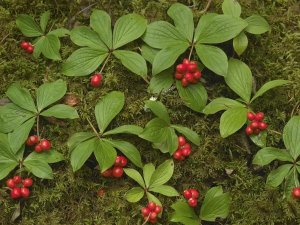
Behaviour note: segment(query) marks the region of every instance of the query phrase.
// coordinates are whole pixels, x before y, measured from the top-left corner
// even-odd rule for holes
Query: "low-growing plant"
[[[34,18],[29,15],[23,14],[18,15],[16,22],[17,26],[26,37],[35,38],[33,42],[33,47],[30,43],[24,42],[21,43],[21,47],[29,53],[33,52],[33,56],[37,58],[42,54],[48,59],[57,60],[62,60],[59,51],[61,46],[59,38],[65,36],[69,34],[69,30],[63,28],[59,28],[51,31],[52,27],[47,31],[47,28],[50,17],[50,10],[41,14],[39,24],[34,20]],[[29,50],[28,48],[31,46]]]
[[[266,147],[258,151],[253,160],[253,164],[261,166],[265,166],[268,165],[275,160],[281,161],[279,167],[271,171],[267,178],[266,185],[270,187],[277,187],[284,183],[284,194],[286,198],[290,198],[293,196],[299,200],[300,196],[294,193],[295,192],[299,191],[300,185],[299,181],[300,169],[300,162],[299,158],[300,152],[300,116],[293,116],[284,128],[283,133],[283,139],[286,149],[280,149],[273,147]]]
[[[70,158],[72,167],[74,172],[80,169],[92,154],[93,152],[99,165],[102,173],[111,167],[112,167],[115,162],[117,155],[116,148],[123,153],[132,163],[138,167],[142,167],[141,157],[139,152],[134,145],[126,141],[113,139],[109,136],[117,134],[125,134],[123,133],[138,135],[143,132],[143,128],[133,125],[123,125],[108,131],[107,128],[111,122],[120,112],[124,106],[125,100],[124,93],[115,91],[109,93],[101,99],[98,102],[95,108],[95,115],[99,131],[96,129],[88,118],[87,119],[93,132],[79,132],[72,135],[68,141],[68,146],[70,150]]]

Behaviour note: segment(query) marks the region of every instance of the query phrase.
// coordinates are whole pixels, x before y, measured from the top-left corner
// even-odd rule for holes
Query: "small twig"
[[[105,60],[105,61],[102,66],[100,72],[102,75],[102,72],[104,69],[106,65],[107,64],[110,57],[112,53],[113,52],[110,52],[106,59]]]
[[[150,212],[147,218],[142,225],[145,225],[149,220],[151,214]]]
[[[99,139],[101,139],[101,138],[99,134],[89,119],[89,118],[86,117],[87,120],[89,124],[93,130],[95,134],[96,134]]]
[[[282,135],[282,133],[274,130],[268,129],[270,132],[277,134]]]
[[[77,13],[75,14],[78,15],[83,12],[89,9],[93,6],[97,4],[98,3],[94,3],[84,8]]]
[[[192,53],[194,48],[194,44],[195,44],[193,41],[189,55],[189,58],[187,59],[191,60]]]
[[[9,32],[0,42],[1,44],[10,34]]]
[[[39,113],[37,116],[37,135],[39,140],[40,140],[40,136],[39,127]]]
[[[208,0],[206,7],[201,11],[200,10],[200,14],[204,14],[206,11],[207,13],[207,11],[209,8],[213,0]]]

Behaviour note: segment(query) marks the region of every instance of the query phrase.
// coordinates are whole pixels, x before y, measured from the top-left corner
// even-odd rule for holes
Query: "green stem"
[[[40,140],[40,136],[39,127],[39,118],[40,118],[38,113],[37,118],[37,132],[38,140]]]
[[[93,125],[89,119],[89,118],[86,117],[87,120],[89,124],[93,130],[95,134],[96,134],[99,139],[101,139],[101,137]]]
[[[297,170],[295,165],[294,167],[294,177],[295,187],[299,187],[300,185],[299,184],[299,180],[297,178]]]
[[[112,53],[112,51],[111,51],[105,60],[105,62],[103,64],[99,73],[101,73],[101,75],[103,71]]]
[[[191,46],[191,49],[189,54],[189,58],[187,59],[191,60],[192,53],[195,45],[195,42],[193,42]]]

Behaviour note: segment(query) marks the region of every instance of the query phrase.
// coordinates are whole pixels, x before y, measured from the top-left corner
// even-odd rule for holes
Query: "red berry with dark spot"
[[[27,178],[23,180],[22,183],[24,187],[31,187],[33,183],[33,180],[31,178]]]
[[[110,169],[112,168],[108,169],[100,174],[103,176],[104,177],[111,177],[112,175],[112,169]]]
[[[102,81],[102,74],[98,73],[95,74],[91,77],[90,84],[92,87],[99,87],[101,85]]]
[[[123,173],[124,172],[122,167],[119,167],[115,166],[112,171],[112,173],[113,177],[118,178],[122,177]]]
[[[292,189],[292,197],[296,199],[300,199],[300,187],[296,187]]]
[[[153,202],[149,202],[147,205],[147,207],[151,212],[155,210],[156,206],[157,205]]]
[[[198,68],[197,69],[197,64],[195,63],[190,63],[187,68],[188,70],[188,72],[192,73],[196,72]]]
[[[198,82],[200,80],[201,76],[202,76],[201,71],[197,70],[197,71],[193,73],[194,80],[195,78]]]
[[[177,80],[180,80],[185,76],[181,73],[177,73],[176,72],[175,77]]]
[[[189,83],[185,77],[183,79],[182,77],[181,83],[183,87],[187,87]]]
[[[21,183],[22,182],[22,178],[19,176],[14,176],[13,179],[14,183],[17,184]]]
[[[162,207],[158,205],[156,205],[156,207],[154,211],[154,212],[158,214],[162,211]]]
[[[258,112],[255,117],[255,120],[260,121],[262,121],[264,118],[264,113],[262,112]]]
[[[6,182],[6,186],[10,188],[14,188],[15,187],[15,183],[13,179],[8,179]]]
[[[141,209],[142,214],[145,218],[146,217],[151,213],[151,210],[147,207],[145,207]]]
[[[251,123],[250,126],[252,129],[255,129],[259,127],[259,123],[255,121]]]
[[[191,153],[191,149],[189,148],[185,148],[181,150],[183,156],[187,156],[186,157],[190,155]]]
[[[197,199],[199,196],[199,192],[195,189],[190,189],[191,195],[192,193],[192,198],[193,198]]]
[[[24,48],[24,50],[28,48],[30,45],[28,42],[24,41],[22,41],[20,45],[23,50]]]
[[[186,72],[186,66],[182,64],[180,64],[176,66],[176,71],[177,73],[181,73],[182,74]]]
[[[27,53],[32,54],[34,50],[34,47],[31,45],[29,45],[26,50]]]
[[[16,187],[12,189],[10,193],[11,198],[13,199],[17,199],[21,197],[22,196],[21,192],[21,188],[17,187]]]
[[[259,129],[263,130],[267,129],[268,125],[267,123],[263,122],[259,122]]]
[[[191,73],[186,73],[184,76],[185,79],[190,83],[192,83],[194,79],[193,76],[193,74]]]
[[[44,150],[50,150],[51,148],[51,142],[45,139],[43,139],[40,143],[41,148]]]
[[[35,149],[35,152],[39,153],[43,151],[42,147],[39,143],[37,146],[36,144],[34,151]]]
[[[249,135],[253,134],[253,129],[249,126],[247,126],[245,132],[246,130],[246,134]]]
[[[21,196],[24,198],[28,198],[30,195],[30,190],[28,188],[24,187],[22,187],[21,190]]]
[[[255,120],[256,117],[254,113],[250,112],[248,112],[247,115],[248,120],[252,121]]]
[[[192,196],[192,194],[190,190],[188,189],[187,191],[186,189],[183,193],[184,198],[186,199],[190,199]]]
[[[196,207],[197,205],[197,200],[193,198],[191,198],[188,200],[188,204],[192,207]]]

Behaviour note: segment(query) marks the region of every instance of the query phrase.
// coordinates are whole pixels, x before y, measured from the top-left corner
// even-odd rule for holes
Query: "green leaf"
[[[261,96],[265,93],[271,89],[281,86],[288,84],[292,83],[291,82],[286,80],[272,80],[274,81],[270,81],[264,84],[256,93],[251,100],[252,103],[256,98],[257,98]]]
[[[254,134],[255,135],[250,135],[250,138],[253,143],[262,148],[266,147],[267,137],[267,132],[265,131],[261,132],[258,135]]]
[[[158,118],[154,118],[146,124],[146,126],[143,132],[138,136],[144,139],[154,143],[158,143],[162,141],[163,139],[163,135],[166,127],[168,127],[168,124],[163,120]]]
[[[63,28],[59,28],[54,30],[53,30],[48,33],[48,35],[54,35],[58,37],[64,37],[70,34],[70,31],[67,29]]]
[[[284,194],[285,198],[290,199],[292,198],[292,189],[298,185],[296,184],[300,184],[299,183],[298,175],[295,166],[288,174],[286,177],[284,185]]]
[[[39,38],[38,38],[36,43],[34,43],[34,49],[33,56],[36,58],[40,57],[41,54],[44,47],[44,45],[45,37],[43,36]]]
[[[80,26],[73,29],[70,34],[70,37],[72,41],[73,42],[77,45],[83,47],[89,47],[92,49],[99,50],[102,52],[108,52],[108,48],[107,47],[101,40],[97,33],[89,28],[89,27],[84,26]]]
[[[229,212],[229,207],[231,199],[230,198],[229,194],[227,193],[224,194],[221,187],[214,187],[209,190],[206,195],[201,208],[200,213],[200,218],[201,220],[210,221],[214,221],[218,218],[225,218],[228,216]],[[215,189],[220,189],[220,191],[216,192]]]
[[[193,14],[190,8],[182,4],[178,3],[174,3],[169,9],[167,12],[170,17],[174,20],[175,25],[178,30],[188,41],[192,42],[193,38],[194,29]]]
[[[231,135],[240,129],[245,124],[247,120],[247,115],[248,109],[243,107],[238,107],[240,108],[233,108],[229,109],[222,114],[220,121],[220,133],[223,139]]]
[[[123,133],[138,135],[142,133],[143,132],[143,128],[135,125],[124,125],[119,127],[118,127],[112,130],[106,132],[102,135],[104,136]]]
[[[28,89],[21,87],[20,84],[14,83],[16,84],[12,84],[8,89],[6,93],[7,96],[13,103],[22,108],[32,112],[37,112],[37,110],[33,100],[30,93]]]
[[[48,164],[48,163],[42,160],[29,159],[25,159],[24,163],[23,164],[26,169],[27,170],[37,177],[44,179],[53,179],[53,173],[51,168]]]
[[[150,46],[154,48],[162,49],[173,46],[178,46],[185,45],[188,43],[183,35],[171,24],[165,21],[157,21],[152,23],[147,26],[147,29],[143,37],[144,42]]]
[[[40,22],[40,26],[43,32],[47,31],[46,30],[47,25],[50,17],[50,11],[48,11],[44,12],[42,15],[41,13]]]
[[[201,110],[205,107],[207,100],[207,94],[206,90],[201,83],[191,85],[187,87],[184,87],[182,86],[180,81],[176,81],[176,86],[180,96],[186,106],[197,112],[201,112]]]
[[[189,46],[188,43],[182,43],[182,44],[174,46],[170,46],[163,49],[157,53],[154,59],[152,69],[152,74],[153,76],[156,75],[172,66],[181,54],[185,52]]]
[[[270,27],[267,21],[262,17],[258,15],[253,15],[247,18],[246,19],[246,23],[247,21],[248,25],[245,30],[245,31],[250,33],[253,34],[261,34],[266,32],[270,30]]]
[[[41,29],[37,23],[34,20],[31,16],[23,14],[21,14],[17,16],[16,23],[17,26],[25,36],[30,37],[37,37],[43,35],[43,33]]]
[[[123,65],[132,72],[142,77],[146,78],[147,76],[147,67],[145,59],[139,54],[135,52],[131,51],[123,50],[115,50],[114,52],[113,50],[113,55],[120,60]]]
[[[44,151],[41,153],[33,152],[28,155],[26,159],[27,160],[31,160],[44,161],[48,163],[56,163],[64,160],[64,156],[60,153],[56,151],[53,149],[52,149],[48,151]]]
[[[276,169],[272,171],[271,172],[268,176],[267,178],[266,185],[274,188],[279,186],[283,181],[288,174],[290,170],[293,166],[292,164],[284,164],[286,165],[282,165]]]
[[[106,139],[104,140],[110,143],[110,144],[119,150],[135,165],[140,168],[144,167],[143,166],[143,164],[141,160],[141,156],[140,153],[136,147],[130,143],[125,141],[119,140],[110,140]]]
[[[241,103],[237,101],[232,99],[226,98],[220,97],[222,98],[219,98],[215,99],[208,104],[203,110],[202,112],[207,115],[212,114],[214,114],[220,111],[225,110],[232,108],[244,107],[242,106],[245,106]]]
[[[87,160],[91,155],[95,149],[96,145],[97,144],[95,144],[98,139],[94,138],[93,139],[89,139],[78,144],[77,147],[75,147],[71,153],[70,162],[71,160],[71,165],[73,169],[73,172],[75,172],[80,169]]]
[[[56,60],[61,60],[60,54],[59,52],[60,46],[60,42],[58,37],[52,34],[48,34],[48,35],[42,37],[43,39],[41,46],[41,51],[44,56],[49,59]]]
[[[233,39],[233,47],[235,51],[239,56],[242,55],[242,54],[246,49],[248,45],[248,39],[244,32],[241,32],[240,34]]]
[[[293,159],[287,151],[271,147],[265,147],[257,152],[254,158],[252,163],[258,165],[263,166],[268,164],[275,160],[293,162]]]
[[[153,202],[157,204],[158,205],[162,206],[162,204],[159,199],[154,196],[154,195],[149,192],[146,192],[147,198],[148,198],[148,202]]]
[[[105,96],[100,100],[98,102],[95,108],[95,114],[97,122],[99,128],[101,133],[104,133],[105,130],[110,123],[119,113],[122,109],[124,105],[125,101],[125,98],[124,93],[117,91],[112,91]]]
[[[237,0],[224,0],[224,1],[222,5],[222,10],[224,14],[229,15],[236,17],[240,17],[241,13],[241,7]]]
[[[218,16],[218,14],[214,13],[208,13],[203,15],[202,15],[199,20],[198,24],[195,30],[194,41],[195,43],[199,39],[199,35],[204,32],[205,32],[205,31],[207,24],[211,23],[212,19],[216,16]]]
[[[173,76],[173,68],[162,71],[161,73],[160,73],[156,75],[151,78],[149,88],[148,86],[148,91],[151,93],[158,94],[161,92],[163,92],[169,90],[172,85],[174,81]]]
[[[160,186],[168,182],[171,178],[173,174],[174,170],[174,164],[173,160],[166,160],[165,162],[158,166],[156,170],[154,172],[150,180],[150,189],[153,188]]]
[[[15,154],[10,147],[8,140],[8,136],[5,134],[0,133],[0,169],[1,167],[0,174],[0,180],[7,176],[10,172],[11,171],[19,164],[18,159]]]
[[[182,134],[190,141],[194,144],[198,146],[200,145],[200,138],[198,134],[192,130],[186,127],[179,125],[171,125],[171,127],[175,128],[178,132]]]
[[[125,197],[127,201],[133,203],[137,202],[141,200],[145,193],[145,192],[142,188],[138,187],[135,187],[131,189],[126,193]]]
[[[141,187],[145,188],[146,187],[143,179],[141,175],[137,170],[129,168],[124,168],[124,171],[126,174],[128,176],[138,183]]]
[[[178,146],[178,138],[176,134],[174,129],[170,127],[167,127],[162,130],[162,139],[160,142],[156,143],[153,144],[153,148],[160,149],[160,151],[163,153],[167,153],[168,151],[171,155],[177,150]]]
[[[145,31],[147,27],[147,20],[141,16],[136,14],[128,14],[121,17],[116,21],[113,33],[113,48],[116,49],[142,36]]]
[[[143,45],[142,45],[141,49],[141,53],[143,57],[146,60],[152,64],[153,64],[154,59],[156,55],[159,51],[159,49],[156,49],[149,46],[145,44]]]
[[[90,18],[90,25],[94,31],[96,31],[101,39],[103,43],[105,43],[108,48],[111,49],[112,49],[113,45],[112,44],[112,37],[111,20],[110,16],[104,11],[100,10],[94,10],[91,15]]]
[[[71,152],[74,148],[76,148],[78,144],[94,137],[95,137],[95,134],[90,132],[78,132],[80,133],[76,133],[72,135],[69,139],[67,143],[67,145]]]
[[[179,222],[185,225],[199,225],[200,222],[197,215],[195,213],[194,209],[188,205],[188,203],[182,201],[178,201],[170,206],[176,211],[172,214],[172,216],[170,220],[172,222]]]
[[[3,158],[0,155],[0,180],[1,180],[7,176],[11,171],[15,169],[18,164],[18,162],[11,160]]]
[[[283,133],[283,140],[285,145],[287,149],[290,153],[294,160],[296,160],[300,154],[300,116],[295,116],[291,118],[284,128]]]
[[[56,81],[42,84],[37,90],[37,107],[39,112],[40,112],[45,108],[61,99],[65,94],[67,90],[67,87],[66,82],[60,79]]]
[[[209,19],[209,20],[199,32],[196,37],[198,39],[196,39],[198,43],[209,44],[213,44],[225,42],[233,38],[239,34],[247,25],[247,22],[239,18],[234,17],[229,15],[217,15]]]
[[[155,170],[155,166],[151,163],[147,163],[149,164],[144,165],[143,169],[143,173],[145,184],[147,188],[149,187],[151,178]]]
[[[35,118],[31,118],[24,123],[18,127],[11,133],[8,134],[8,139],[12,150],[16,153],[26,141],[33,126],[35,122]]]
[[[62,68],[62,73],[67,76],[85,76],[95,71],[101,64],[108,55],[107,51],[103,51],[92,49],[88,47],[83,47],[73,52],[71,56],[63,63]]]
[[[195,46],[197,54],[204,65],[206,67],[215,73],[222,76],[226,76],[228,68],[228,59],[226,55],[223,50],[217,47],[208,45],[198,44]]]
[[[168,197],[172,197],[179,196],[179,194],[176,189],[170,186],[166,185],[160,185],[162,186],[153,187],[155,188],[150,188],[150,190],[149,191],[158,193]]]
[[[41,113],[40,115],[48,117],[54,117],[62,119],[74,119],[79,118],[79,116],[75,108],[72,107],[67,105],[61,104],[57,104],[46,110]]]
[[[252,75],[252,73],[250,69],[246,64],[239,60],[233,58],[229,60],[228,71],[226,76],[225,77],[225,81],[230,88],[244,100],[249,103],[251,97],[252,85],[253,80]]]
[[[117,153],[115,149],[111,144],[104,140],[96,140],[94,148],[94,153],[101,169],[101,172],[103,172],[110,168],[114,163],[117,156]]]
[[[0,106],[0,124],[1,124],[0,128],[0,132],[4,133],[8,133],[12,131],[18,127],[23,123],[28,120],[34,116],[35,116],[33,113],[23,109],[15,105],[15,104],[10,103],[3,106]]]
[[[159,118],[163,120],[167,123],[170,124],[170,118],[166,107],[159,101],[155,101],[147,100],[146,102],[145,100],[145,105],[148,109],[149,107],[153,113]]]

